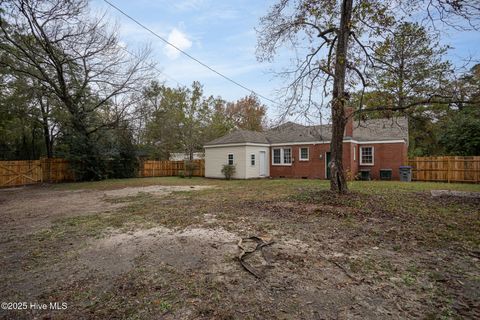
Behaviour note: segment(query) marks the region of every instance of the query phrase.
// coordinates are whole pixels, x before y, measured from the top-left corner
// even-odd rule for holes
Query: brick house
[[[205,177],[222,178],[221,168],[225,164],[232,164],[236,166],[236,173],[235,178],[240,179],[267,177],[308,178],[329,179],[329,173],[331,125],[324,125],[306,126],[289,122],[265,132],[256,132],[244,130],[237,130],[220,138],[211,141],[205,145]],[[408,133],[408,118],[400,117],[389,119],[374,119],[358,122],[351,119],[347,122],[343,144],[343,163],[345,169],[351,177],[362,177],[366,179],[399,179],[399,167],[407,163]]]

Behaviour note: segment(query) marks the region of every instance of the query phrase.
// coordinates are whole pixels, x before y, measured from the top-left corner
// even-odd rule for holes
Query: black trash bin
[[[399,171],[400,169],[400,181],[409,182],[413,181],[412,180],[412,167],[410,166],[400,166]]]

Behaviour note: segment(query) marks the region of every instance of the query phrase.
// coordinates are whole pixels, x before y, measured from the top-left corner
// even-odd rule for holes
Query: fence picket
[[[413,173],[412,178],[416,181],[427,181],[450,182],[461,182],[480,183],[480,156],[447,156],[441,157],[416,157],[409,160],[409,164],[412,168]]]
[[[417,181],[458,182],[480,183],[480,156],[467,156],[463,157],[455,156],[446,156],[444,157],[416,157],[408,160],[409,165],[412,166],[412,180]],[[75,181],[74,171],[70,168],[68,160],[56,158],[52,159],[43,158],[39,160],[0,161],[0,187],[18,186],[46,182],[52,182]],[[138,172],[138,177],[149,177],[178,176],[181,171],[185,171],[185,161],[172,161],[146,160],[141,161]],[[193,172],[193,176],[204,176],[205,172],[205,161],[203,160],[193,160],[196,166]]]
[[[178,176],[180,173],[180,171],[185,171],[185,161],[155,160],[146,160],[141,163],[139,173],[139,177],[150,177],[173,176]],[[204,170],[205,163],[203,159],[198,160],[193,160],[195,167],[193,171],[193,176],[204,176]]]
[[[44,182],[54,182],[75,181],[75,176],[74,171],[70,168],[68,160],[57,158],[43,158],[38,160],[0,161],[0,187],[7,187],[20,186],[30,184],[36,184]],[[141,161],[138,172],[138,177],[151,177],[174,176],[178,176],[180,171],[185,171],[185,161],[169,161],[148,160]],[[196,166],[192,176],[204,176],[204,169],[205,163],[203,159],[200,160],[193,160]]]

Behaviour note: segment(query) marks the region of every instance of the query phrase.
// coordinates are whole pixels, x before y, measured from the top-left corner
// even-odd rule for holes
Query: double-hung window
[[[250,158],[250,162],[251,166],[255,166],[256,161],[255,160],[255,154],[251,154]]]
[[[275,148],[277,149],[273,149],[273,164],[281,164],[281,149],[279,148]]]
[[[274,148],[272,151],[273,155],[272,156],[272,160],[274,165],[290,165],[292,162],[292,155],[291,148]]]
[[[292,160],[291,153],[291,149],[289,148],[284,148],[283,151],[283,163],[286,164],[291,164]]]
[[[360,147],[360,165],[373,165],[374,163],[374,148],[372,147]]]
[[[234,163],[234,155],[232,154],[228,154],[228,165],[233,165]]]
[[[309,159],[309,148],[307,147],[303,147],[299,148],[299,160],[302,161],[308,161]]]

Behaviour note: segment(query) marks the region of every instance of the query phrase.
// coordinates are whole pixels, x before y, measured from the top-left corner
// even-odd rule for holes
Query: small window
[[[276,164],[281,164],[281,149],[277,148],[278,149],[273,149],[273,163]]]
[[[360,164],[363,165],[373,165],[374,163],[374,152],[373,147],[361,147],[360,150]]]
[[[290,164],[292,163],[291,150],[290,148],[284,148],[283,151],[284,154],[283,159],[284,160],[283,163],[286,164]]]
[[[353,160],[356,161],[356,152],[357,150],[355,146],[353,148]]]
[[[251,154],[251,160],[250,158],[251,162],[251,166],[255,166],[255,154]]]
[[[299,153],[299,159],[302,161],[308,161],[309,159],[309,148],[307,147],[301,147]]]
[[[234,163],[234,155],[232,154],[228,154],[228,165],[233,165]]]

